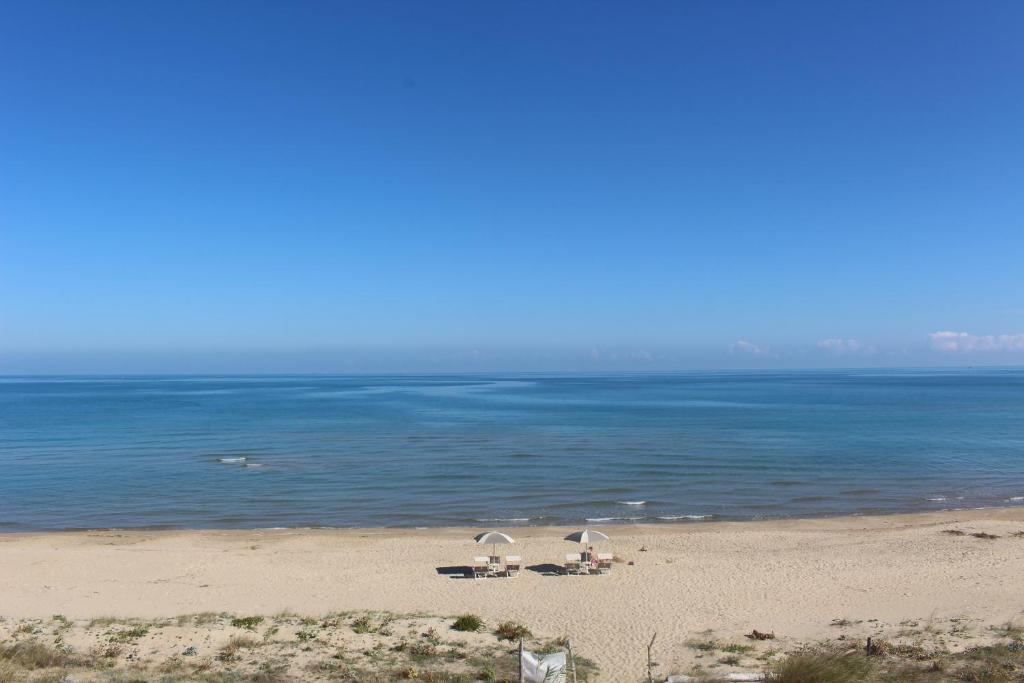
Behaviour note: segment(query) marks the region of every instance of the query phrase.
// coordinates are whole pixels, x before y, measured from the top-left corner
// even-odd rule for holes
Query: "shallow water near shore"
[[[224,528],[324,526],[508,526],[812,516],[1024,504],[1024,370],[990,369],[579,375],[148,377],[7,377],[0,380],[0,531],[111,527]]]

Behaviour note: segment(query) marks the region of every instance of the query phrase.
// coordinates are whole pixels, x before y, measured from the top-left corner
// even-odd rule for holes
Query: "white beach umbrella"
[[[496,544],[514,544],[515,540],[505,533],[494,531],[488,531],[479,534],[474,537],[475,543],[484,545],[487,544],[492,544],[492,556],[496,556]]]
[[[610,538],[605,534],[599,531],[584,528],[584,529],[571,533],[566,536],[564,540],[572,542],[580,543],[584,548],[593,542],[600,541],[606,541]],[[589,557],[588,561],[593,562],[595,558]],[[581,553],[585,552],[581,548]]]
[[[586,545],[596,541],[606,541],[610,538],[605,534],[599,531],[584,528],[584,529],[571,533],[566,536],[564,540]]]

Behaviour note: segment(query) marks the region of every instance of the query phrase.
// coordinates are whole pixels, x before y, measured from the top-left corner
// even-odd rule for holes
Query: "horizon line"
[[[0,379],[35,378],[41,377],[96,378],[194,377],[232,378],[253,377],[301,377],[386,376],[493,375],[497,374],[508,375],[663,375],[686,374],[749,373],[760,374],[778,372],[848,372],[920,370],[942,371],[985,370],[1024,370],[1024,364],[1012,365],[996,365],[976,364],[959,366],[925,365],[885,366],[811,367],[708,368],[645,370],[641,369],[603,370],[425,370],[310,372],[232,372],[228,373],[145,372],[71,373],[64,372],[0,373]]]

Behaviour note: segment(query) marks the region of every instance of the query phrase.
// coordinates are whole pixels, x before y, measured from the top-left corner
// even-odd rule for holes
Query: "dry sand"
[[[964,632],[983,633],[987,627],[1020,619],[1024,608],[1024,536],[1024,508],[832,519],[602,527],[613,539],[606,547],[628,563],[616,563],[612,575],[587,577],[553,576],[529,570],[512,579],[464,579],[449,572],[481,552],[470,540],[476,529],[389,530],[101,531],[0,535],[0,615],[8,617],[161,617],[209,611],[268,615],[284,610],[313,615],[360,609],[443,614],[478,613],[490,622],[515,619],[547,636],[570,636],[576,650],[597,661],[607,681],[637,681],[645,669],[647,641],[658,632],[656,652],[662,673],[690,666],[701,653],[685,644],[710,629],[717,638],[739,641],[751,629],[776,632],[780,647],[839,634],[868,635],[915,623],[957,623]],[[560,540],[570,529],[533,527],[511,530],[526,566],[560,563],[573,546]],[[974,538],[974,531],[998,535],[997,539]],[[838,618],[852,623],[844,627],[831,625]],[[955,528],[966,535],[942,533]]]

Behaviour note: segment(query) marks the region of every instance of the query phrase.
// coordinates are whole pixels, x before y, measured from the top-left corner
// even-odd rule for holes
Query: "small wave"
[[[1014,496],[1016,497],[1012,497],[1008,498],[1006,502],[1019,502],[1024,501],[1024,496]]]
[[[245,467],[250,468],[260,468],[264,466],[264,464],[260,463],[247,463],[246,462]]]
[[[695,520],[702,520],[711,519],[715,516],[711,514],[706,514],[702,515],[680,515],[658,516],[657,519],[667,521],[676,521],[684,519]]]
[[[947,500],[947,498],[943,496],[937,496],[935,497],[930,497],[925,500],[927,500],[933,502],[943,502]]]
[[[530,521],[530,517],[524,518],[494,518],[478,519],[474,519],[475,522],[483,523],[494,522],[526,522]]]
[[[243,456],[237,457],[222,457],[218,459],[219,462],[229,464],[240,463],[244,463],[247,459],[247,457]]]
[[[642,506],[646,504],[646,501],[617,501],[616,500],[617,504],[631,506]]]
[[[624,521],[637,521],[645,519],[641,516],[632,516],[628,517],[607,517],[589,518],[585,518],[585,521],[590,522],[601,522]]]

